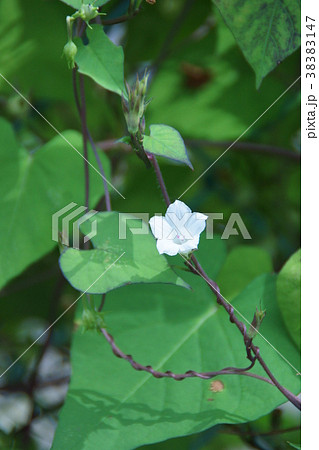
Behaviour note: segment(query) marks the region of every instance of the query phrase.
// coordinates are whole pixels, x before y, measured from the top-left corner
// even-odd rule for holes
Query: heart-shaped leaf
[[[169,283],[187,287],[186,283],[171,269],[165,257],[159,254],[153,237],[147,224],[131,215],[114,212],[104,212],[94,216],[82,224],[81,229],[85,234],[90,233],[92,226],[96,227],[96,235],[91,239],[94,246],[93,250],[85,250],[68,249],[61,255],[60,266],[65,276],[73,287],[81,291],[96,294],[104,293],[127,284],[138,283]],[[136,234],[142,231],[143,234]]]
[[[250,0],[233,0],[231,3],[227,0],[213,0],[216,5],[219,9],[226,23],[232,32],[237,42],[256,74],[256,83],[258,88],[264,77],[282,61],[297,49],[300,45],[301,24],[300,17],[300,2],[297,0],[268,0],[251,2]]]
[[[170,159],[181,162],[187,165],[191,168],[194,168],[189,160],[184,142],[179,132],[173,128],[167,125],[154,124],[150,126],[150,136],[145,135],[143,142],[144,147],[147,152]]]
[[[11,127],[5,120],[0,119],[0,156],[3,173],[0,179],[0,203],[3,219],[0,223],[0,233],[2,256],[0,263],[0,287],[21,272],[30,264],[40,258],[53,249],[56,244],[52,239],[52,215],[72,202],[84,205],[84,177],[82,151],[82,139],[80,134],[74,131],[63,132],[63,137],[69,141],[71,145],[58,136],[32,153],[19,146]],[[90,178],[91,182],[90,199],[94,205],[103,193],[103,181],[97,172],[90,168]],[[100,155],[108,173],[108,163],[105,155]],[[71,146],[77,149],[80,155]]]
[[[106,89],[121,95],[126,92],[124,84],[124,57],[122,47],[115,45],[104,32],[102,27],[98,25],[92,25],[92,29],[87,29],[88,44],[84,45],[80,39],[75,40],[78,50],[75,60],[79,68],[79,72],[89,76],[97,83]]]

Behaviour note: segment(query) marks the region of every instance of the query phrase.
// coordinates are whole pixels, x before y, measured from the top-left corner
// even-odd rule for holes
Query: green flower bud
[[[266,310],[261,310],[263,309],[258,310],[257,306],[256,308],[256,312],[254,315],[253,320],[247,334],[252,339],[255,337],[266,314]]]
[[[82,318],[82,328],[83,332],[89,330],[98,330],[101,328],[105,328],[104,316],[103,313],[95,311],[95,309],[91,307],[86,307],[83,309]]]
[[[140,81],[138,75],[135,83],[131,88],[127,85],[127,100],[122,96],[122,104],[124,115],[126,120],[127,126],[129,133],[134,135],[146,127],[143,121],[144,113],[149,102],[145,98],[147,90],[147,86],[149,74],[145,71],[143,78]]]
[[[75,67],[75,58],[77,51],[77,47],[73,41],[71,40],[70,39],[64,47],[63,52],[63,54],[67,61],[68,67],[71,69]]]
[[[98,8],[93,6],[90,4],[82,4],[81,9],[80,7],[79,13],[80,17],[86,22],[88,22],[98,16],[99,12],[98,13]]]
[[[29,107],[28,103],[23,100],[20,95],[17,94],[12,96],[7,100],[6,106],[6,110],[9,115],[15,118],[22,117],[24,117],[27,113],[29,109]]]
[[[145,71],[144,76],[140,82],[139,87],[140,95],[144,97],[146,95],[147,89],[148,80],[150,73],[150,72]]]
[[[75,13],[71,16],[75,19],[79,17],[80,18],[84,21],[85,21],[87,25],[91,28],[88,22],[95,18],[99,15],[107,15],[104,13],[99,13],[98,8],[89,3],[84,3],[86,4],[82,4],[81,8]]]

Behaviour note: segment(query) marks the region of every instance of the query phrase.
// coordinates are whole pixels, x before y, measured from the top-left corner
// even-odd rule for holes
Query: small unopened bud
[[[266,314],[266,310],[261,310],[263,309],[258,310],[257,306],[256,308],[256,312],[254,315],[253,320],[248,331],[248,336],[252,339],[255,337]]]
[[[127,126],[129,133],[134,135],[145,128],[145,126],[143,123],[143,118],[145,113],[146,107],[149,102],[145,98],[147,90],[147,84],[149,75],[146,71],[143,77],[140,81],[138,75],[135,83],[132,87],[127,86],[127,100],[122,96],[122,103],[124,115],[126,120]]]
[[[77,47],[73,41],[71,40],[70,39],[64,47],[63,52],[63,54],[67,61],[68,67],[71,69],[75,67],[75,58],[77,51]]]
[[[148,79],[150,75],[150,72],[145,71],[144,76],[141,81],[140,80],[139,87],[140,95],[144,97],[145,96],[147,91]]]
[[[94,7],[92,4],[88,3],[84,4],[82,4],[81,8],[72,16],[74,19],[79,17],[80,18],[91,28],[88,22],[100,15],[107,15],[104,13],[100,13],[98,9],[98,7]]]
[[[95,18],[99,14],[98,9],[98,8],[93,6],[90,4],[82,4],[82,5],[79,11],[80,15],[81,18],[85,21],[89,21]]]
[[[95,311],[94,308],[90,307],[86,307],[83,309],[82,318],[82,330],[83,332],[89,330],[98,330],[101,328],[105,328],[104,316],[103,313]]]

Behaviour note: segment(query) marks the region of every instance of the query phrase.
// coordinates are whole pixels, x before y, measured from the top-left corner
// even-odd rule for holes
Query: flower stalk
[[[252,343],[252,339],[248,334],[245,324],[236,317],[234,313],[234,309],[230,303],[220,294],[220,290],[216,282],[210,279],[200,264],[196,257],[192,254],[189,260],[182,255],[186,265],[193,273],[202,277],[216,296],[217,303],[223,307],[229,316],[231,323],[234,323],[243,336],[247,357],[252,363],[251,367],[253,367],[255,361],[257,360],[269,377],[271,381],[277,388],[296,408],[301,409],[301,402],[299,398],[280,384],[266,364],[262,357],[260,355],[259,348]],[[157,164],[155,171],[156,174],[160,173],[161,177],[161,181],[160,185],[164,184],[163,196],[167,191],[159,166]],[[261,320],[259,324],[260,326]]]

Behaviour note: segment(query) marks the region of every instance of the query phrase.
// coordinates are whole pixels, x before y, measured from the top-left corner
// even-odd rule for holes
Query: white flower
[[[174,203],[170,204],[166,212],[165,217],[159,216],[155,216],[150,219],[149,223],[153,234],[157,240],[157,248],[160,254],[166,253],[171,256],[178,254],[187,254],[198,247],[200,233],[205,229],[208,216],[197,212],[192,213],[191,209],[187,205],[177,199]]]

